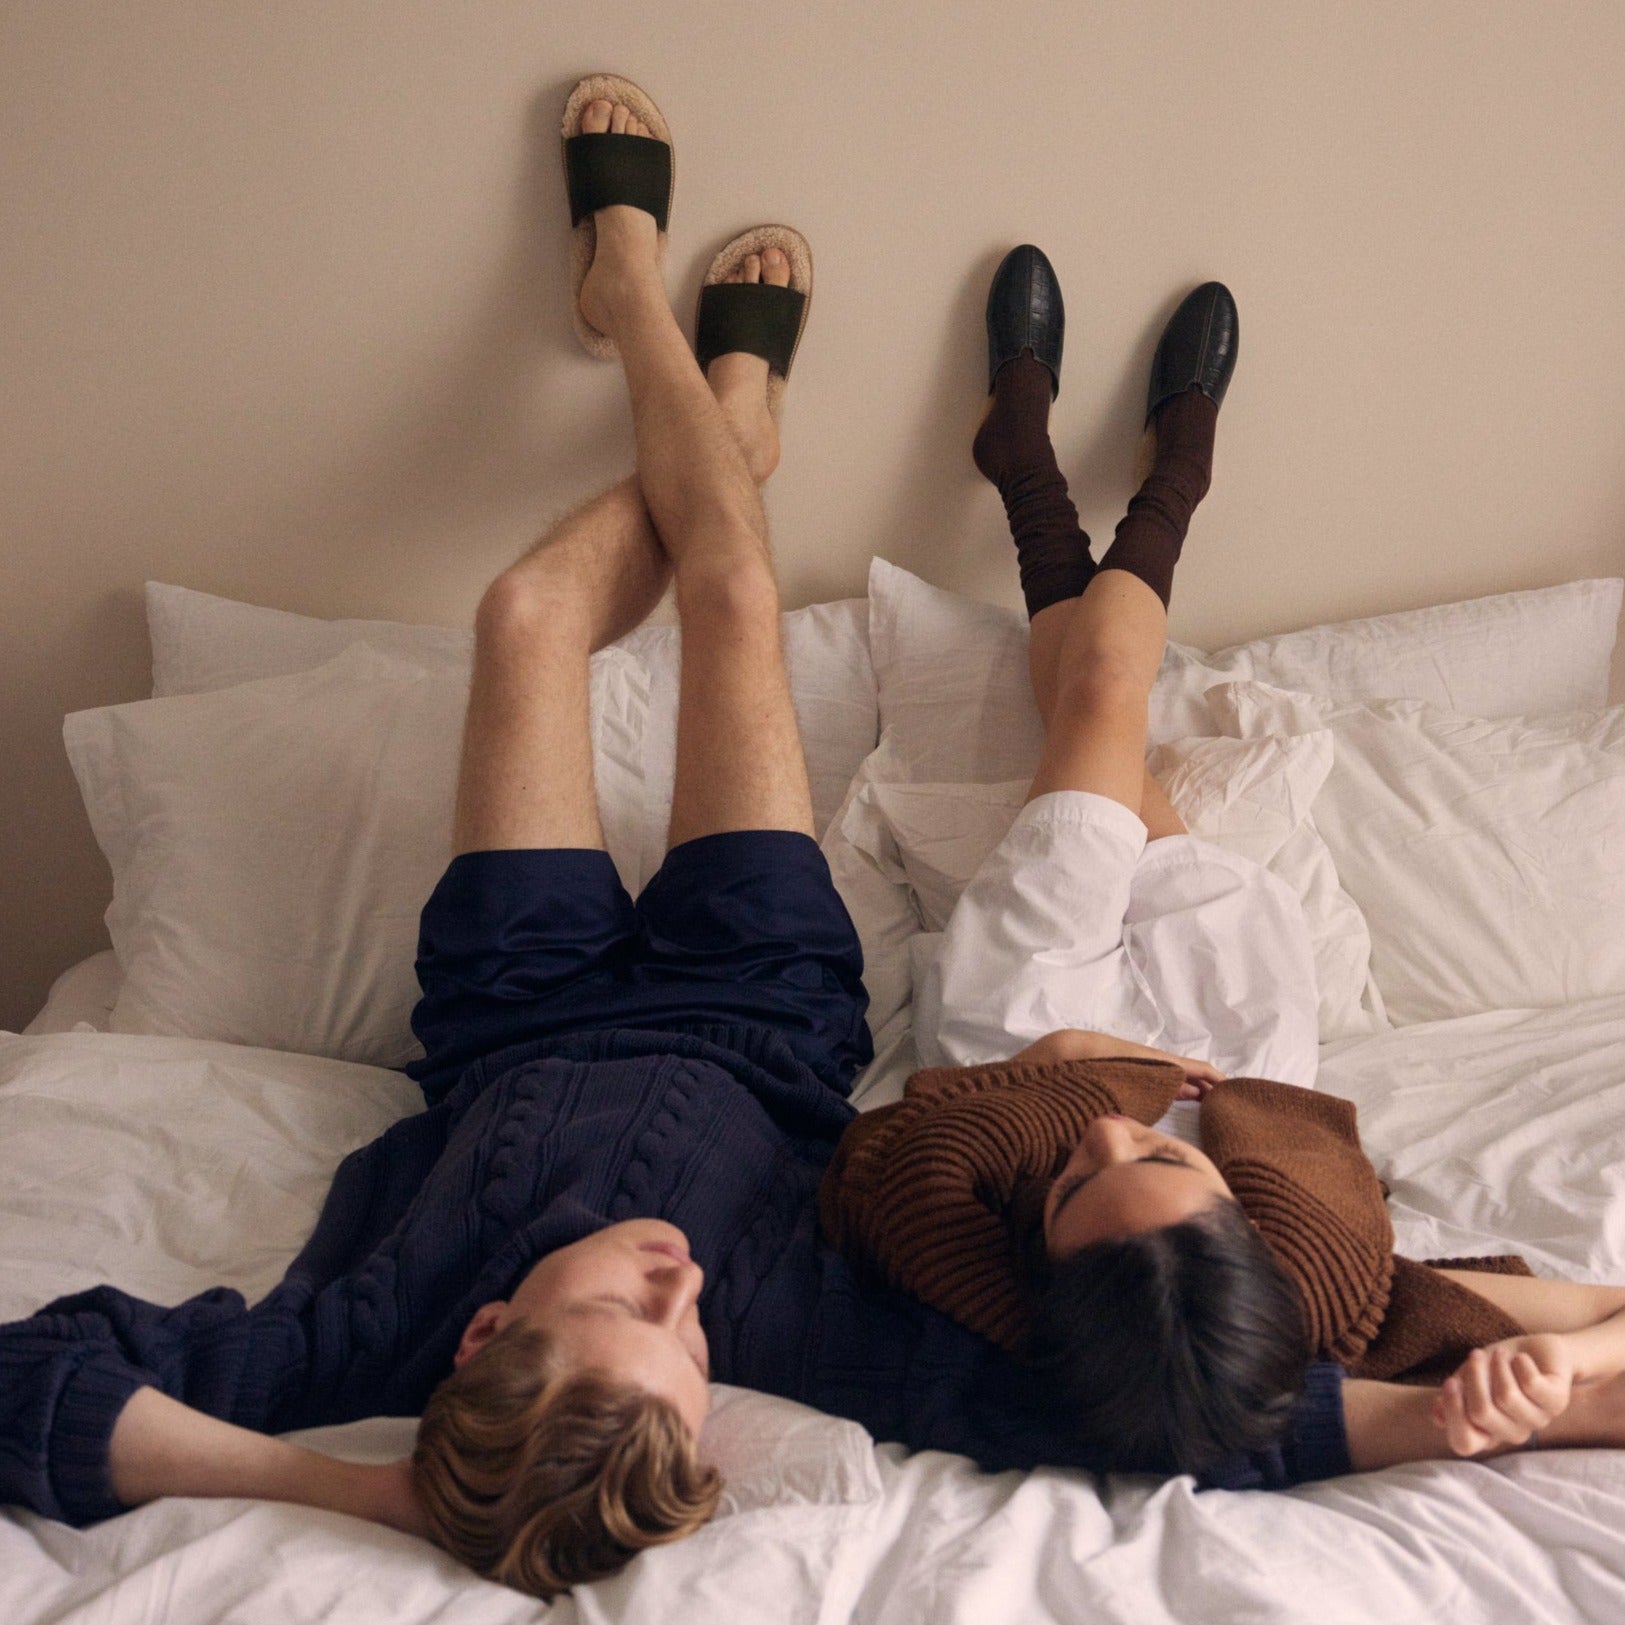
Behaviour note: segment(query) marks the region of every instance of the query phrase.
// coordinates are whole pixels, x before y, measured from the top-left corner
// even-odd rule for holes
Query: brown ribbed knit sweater
[[[1184,1077],[1179,1068],[1163,1061],[1106,1060],[926,1069],[909,1079],[903,1102],[860,1115],[845,1133],[820,1188],[820,1221],[831,1244],[915,1296],[1013,1352],[1025,1346],[1030,1322],[1029,1264],[1040,1246],[1043,1196],[1091,1121],[1112,1111],[1153,1124],[1176,1098]],[[1231,1079],[1214,1086],[1200,1108],[1203,1147],[1303,1295],[1312,1347],[1356,1375],[1426,1382],[1454,1369],[1472,1348],[1524,1330],[1491,1303],[1423,1264],[1395,1257],[1382,1187],[1359,1145],[1354,1106],[1334,1096],[1263,1080]],[[1528,1274],[1520,1259],[1449,1260],[1454,1267]]]

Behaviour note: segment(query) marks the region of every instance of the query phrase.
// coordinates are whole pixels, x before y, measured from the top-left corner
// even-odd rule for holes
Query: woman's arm
[[[1625,1370],[1625,1287],[1571,1282],[1466,1269],[1444,1268],[1438,1272],[1493,1303],[1528,1333],[1562,1333],[1569,1339],[1575,1366],[1575,1382],[1583,1384],[1611,1377]]]
[[[1625,1448],[1625,1373],[1579,1380],[1574,1334],[1537,1333],[1476,1350],[1439,1389],[1351,1379],[1344,1384],[1345,1418],[1351,1461],[1356,1472],[1420,1460],[1493,1457],[1518,1448]]]
[[[165,1496],[252,1498],[301,1504],[364,1518],[427,1538],[427,1526],[412,1489],[409,1459],[382,1465],[351,1464],[211,1417],[146,1386],[129,1398],[114,1427],[109,1450],[109,1475],[115,1496],[128,1508]]]
[[[1224,1080],[1224,1075],[1207,1062],[1179,1056],[1103,1032],[1075,1029],[1063,1029],[1046,1035],[1009,1058],[1016,1062],[1043,1064],[1079,1060],[1131,1059],[1170,1062],[1180,1067],[1186,1078],[1177,1098],[1191,1100],[1204,1098],[1213,1085]]]

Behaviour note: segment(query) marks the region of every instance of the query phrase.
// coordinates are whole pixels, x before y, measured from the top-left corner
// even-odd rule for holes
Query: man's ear
[[[477,1353],[481,1352],[504,1327],[512,1316],[506,1301],[492,1301],[480,1307],[468,1323],[454,1357],[454,1369],[459,1368]]]

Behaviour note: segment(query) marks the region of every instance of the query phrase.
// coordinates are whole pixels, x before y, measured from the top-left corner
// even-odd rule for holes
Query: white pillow
[[[147,583],[146,604],[153,655],[154,697],[198,692],[307,669],[358,643],[467,680],[473,635],[465,630],[373,620],[326,620],[255,606],[161,583]],[[875,681],[868,651],[867,601],[855,599],[794,610],[781,618],[786,664],[807,762],[816,830],[822,834],[863,758],[873,749],[879,732]],[[645,626],[593,658],[595,672],[618,652],[643,664],[650,701],[639,732],[612,737],[594,733],[602,775],[597,788],[606,823],[640,823],[636,862],[622,875],[635,895],[664,857],[675,757],[680,641],[676,625]],[[595,730],[604,728],[603,713],[595,713]]]
[[[239,602],[177,586],[148,581],[144,592],[152,653],[154,699],[211,691],[269,677],[287,675],[323,664],[353,644],[362,643],[383,654],[456,675],[466,683],[472,655],[473,633],[464,629],[363,619],[328,620]]]
[[[878,1047],[881,1035],[912,1001],[908,943],[922,928],[898,849],[872,793],[874,786],[902,776],[887,735],[859,768],[840,807],[826,832],[821,846],[835,885],[854,923],[864,956],[864,983],[869,996],[868,1025]]]
[[[1332,736],[1324,733],[1295,739],[1191,740],[1159,748],[1150,763],[1191,832],[1271,869],[1300,895],[1315,952],[1322,1040],[1359,1035],[1386,1026],[1369,970],[1370,940],[1359,910],[1339,885],[1330,855],[1310,823],[1310,810],[1332,767]],[[1027,780],[953,785],[871,782],[857,792],[848,832],[877,870],[909,885],[926,932],[942,931],[965,886],[1009,829],[1025,799]]]
[[[1624,582],[1613,578],[1508,594],[1284,634],[1210,654],[1170,644],[1150,702],[1150,743],[1222,732],[1202,696],[1211,684],[1242,678],[1319,692],[1344,701],[1405,697],[1476,715],[1503,716],[1593,707],[1604,704]],[[870,572],[870,639],[883,730],[891,730],[904,778],[937,782],[988,782],[1032,775],[1043,741],[1027,675],[1027,625],[1021,614],[944,592],[877,558]]]
[[[1396,1025],[1449,1018],[1487,1010],[1559,1005],[1625,990],[1625,707],[1544,720],[1464,718],[1415,702],[1342,705],[1251,683],[1216,688],[1210,696],[1232,732],[1247,737],[1331,731],[1336,742],[1333,768],[1314,815],[1343,883],[1363,910],[1371,933],[1373,974]]]
[[[407,1022],[418,992],[413,968],[419,912],[448,861],[453,793],[466,691],[465,682],[357,646],[312,670],[201,694],[145,701],[70,715],[63,733],[93,827],[114,874],[114,895],[106,920],[125,978],[112,1012],[112,1031],[208,1038],[396,1067],[420,1053]],[[611,729],[636,729],[643,698],[628,657],[616,654],[596,687]],[[620,831],[617,862],[635,861],[640,830]]]

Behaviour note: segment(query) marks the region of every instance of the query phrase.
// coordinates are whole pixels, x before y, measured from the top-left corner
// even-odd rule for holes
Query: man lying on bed
[[[647,99],[603,80],[577,99],[590,143],[596,254],[579,300],[583,320],[618,345],[631,401],[638,474],[601,496],[495,581],[481,603],[451,863],[422,917],[419,1078],[429,1105],[344,1161],[313,1237],[277,1288],[252,1309],[223,1287],[166,1310],[105,1287],[68,1297],[0,1332],[0,1500],[83,1525],[163,1495],[254,1496],[335,1508],[429,1535],[481,1572],[543,1595],[616,1570],[645,1545],[681,1538],[711,1516],[720,1486],[695,1449],[712,1378],[769,1391],[857,1420],[880,1439],[967,1453],[991,1468],[1093,1462],[1057,1418],[1032,1402],[1024,1370],[997,1346],[892,1288],[860,1278],[817,1236],[817,1185],[852,1111],[845,1092],[869,1053],[858,941],[811,834],[808,789],[779,644],[778,601],[758,489],[779,458],[767,349],[783,372],[806,306],[790,287],[799,238],[741,259],[730,294],[704,312],[702,365],[687,349],[665,297],[652,212],[612,202],[617,154],[661,146]],[[618,884],[594,805],[587,656],[640,622],[673,578],[685,633],[670,853],[635,905]],[[1218,1464],[1204,1481],[1237,1487],[1288,1484],[1348,1470],[1338,1369],[1319,1365],[1279,1445]],[[342,1464],[267,1436],[304,1426],[423,1412],[414,1458],[381,1468]],[[666,153],[643,150],[631,167],[645,186]]]

